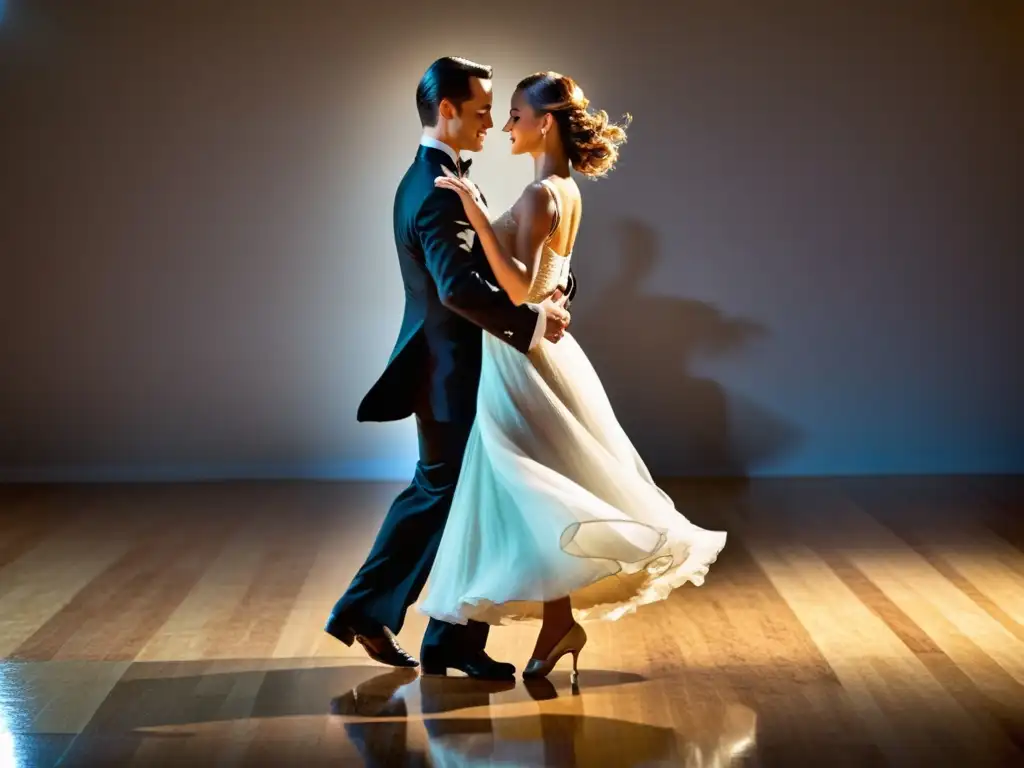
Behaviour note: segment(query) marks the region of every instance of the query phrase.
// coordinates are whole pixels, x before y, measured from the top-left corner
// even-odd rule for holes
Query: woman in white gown
[[[699,586],[727,540],[725,532],[705,530],[689,522],[659,488],[617,420],[598,375],[574,338],[568,332],[555,344],[543,339],[527,356],[485,333],[476,418],[467,445],[454,497],[420,611],[446,622],[463,623],[471,619],[492,624],[542,620],[542,626],[524,677],[547,675],[562,656],[572,653],[574,676],[586,635],[579,621],[594,619],[614,620],[662,598],[688,581]],[[517,85],[504,131],[510,134],[513,154],[530,154],[535,160],[535,178],[511,209],[492,222],[476,188],[468,179],[441,176],[435,184],[457,191],[499,283],[516,304],[561,295],[580,221],[583,203],[569,167],[590,178],[603,177],[615,164],[625,128],[608,122],[607,113],[588,111],[588,101],[572,79],[549,71],[530,76]]]

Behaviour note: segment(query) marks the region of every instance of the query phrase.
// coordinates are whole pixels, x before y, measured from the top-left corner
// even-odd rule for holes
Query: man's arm
[[[545,335],[551,310],[537,305],[514,305],[505,292],[483,279],[476,267],[470,237],[475,235],[474,231],[456,223],[463,216],[464,210],[458,195],[452,191],[436,188],[427,197],[416,217],[415,226],[423,248],[427,268],[435,282],[441,302],[447,307],[523,353],[527,352]]]

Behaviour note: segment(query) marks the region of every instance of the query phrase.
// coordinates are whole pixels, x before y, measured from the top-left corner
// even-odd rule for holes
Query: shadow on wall
[[[692,370],[697,357],[735,354],[754,339],[767,335],[767,329],[751,319],[727,316],[711,304],[692,299],[644,294],[643,285],[660,257],[655,230],[639,220],[627,219],[618,224],[619,271],[594,295],[589,294],[585,279],[581,280],[581,301],[575,307],[572,329],[600,375],[621,423],[654,475],[747,477],[755,464],[777,457],[794,446],[799,437],[797,429],[745,398],[727,392],[718,382],[695,375]]]

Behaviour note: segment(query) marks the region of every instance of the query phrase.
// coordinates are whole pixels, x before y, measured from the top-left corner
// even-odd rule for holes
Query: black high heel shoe
[[[578,680],[578,657],[587,641],[587,636],[582,626],[576,622],[555,646],[545,659],[531,658],[523,672],[523,679],[546,677],[564,655],[571,653],[573,658],[573,670],[569,679],[574,685]]]

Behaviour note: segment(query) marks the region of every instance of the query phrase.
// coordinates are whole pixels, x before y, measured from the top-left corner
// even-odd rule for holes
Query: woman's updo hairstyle
[[[631,115],[624,115],[624,125],[611,123],[605,110],[594,112],[588,110],[589,101],[573,79],[555,72],[539,72],[525,78],[516,86],[539,116],[550,111],[557,124],[567,157],[575,170],[593,179],[604,177],[614,166],[618,158],[618,147],[626,141],[625,127],[631,122]]]

